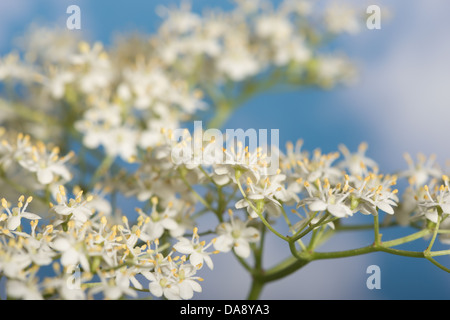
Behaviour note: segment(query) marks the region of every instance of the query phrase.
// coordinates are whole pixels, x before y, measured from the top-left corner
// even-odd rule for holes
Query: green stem
[[[450,250],[441,250],[439,251],[434,251],[429,253],[430,256],[435,256],[450,255]]]
[[[439,263],[428,254],[425,255],[425,256],[428,260],[441,269],[449,273],[450,273],[450,269],[446,267],[445,267],[441,264]]]
[[[247,300],[258,300],[261,294],[265,284],[265,282],[260,279],[262,278],[254,277],[253,278],[252,285],[248,294]]]
[[[255,206],[247,197],[240,183],[239,176],[237,172],[236,171],[235,177],[236,175],[236,180],[240,191],[245,200],[247,201],[250,206],[256,213],[263,223],[269,230],[280,238],[286,241],[289,241],[289,237],[284,236],[282,235],[272,227],[268,221],[264,218],[261,212],[262,210],[255,207]]]
[[[309,219],[309,221],[294,235],[292,237],[289,241],[296,241],[300,239],[313,230],[317,227],[320,226],[329,215],[329,214],[324,215],[318,222],[312,225],[311,226],[310,223],[317,214],[319,212],[315,212]],[[307,226],[305,225],[310,225],[306,230],[302,232],[301,231]]]
[[[375,245],[379,246],[381,242],[381,236],[379,232],[379,213],[375,214],[377,215],[374,215],[374,241]]]
[[[442,213],[442,209],[438,208],[438,217],[437,222],[435,226],[431,241],[430,242],[425,252],[427,254],[429,254],[431,250],[432,246],[433,246],[437,236],[440,224],[441,217]]]
[[[288,226],[290,231],[293,232],[294,232],[294,229],[292,224],[288,217],[286,212],[284,208],[284,206],[281,207],[283,216]],[[305,246],[301,240],[302,239],[298,239],[297,242],[302,248],[303,250],[307,250],[306,246]]]
[[[413,241],[422,238],[427,235],[431,232],[429,229],[424,229],[420,231],[419,231],[407,236],[388,241],[386,241],[382,242],[383,246],[387,247],[391,247],[399,245]]]
[[[299,258],[295,257],[290,257],[286,259],[282,262],[276,266],[272,268],[265,271],[264,276],[264,282],[266,283],[278,280],[284,278],[289,275],[297,271],[309,263],[311,260],[309,255],[301,254]]]

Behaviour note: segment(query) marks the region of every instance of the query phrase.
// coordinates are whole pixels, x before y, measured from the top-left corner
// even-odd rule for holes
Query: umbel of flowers
[[[435,242],[450,243],[450,197],[448,173],[436,165],[434,158],[421,156],[415,161],[406,155],[408,168],[393,175],[380,171],[376,161],[366,155],[367,145],[363,143],[353,152],[343,145],[335,152],[323,153],[318,149],[308,152],[299,140],[269,154],[262,148],[251,149],[242,141],[230,146],[218,139],[195,139],[204,133],[181,130],[184,124],[204,115],[211,128],[221,128],[232,112],[257,93],[280,86],[329,88],[352,80],[355,74],[349,59],[324,49],[334,36],[359,31],[359,10],[345,6],[317,9],[311,0],[285,0],[275,7],[268,1],[242,0],[230,11],[211,10],[198,15],[184,4],[177,8],[161,8],[162,24],[155,34],[124,37],[109,49],[99,42],[89,43],[71,33],[43,28],[33,29],[22,38],[23,51],[13,52],[0,59],[0,80],[2,84],[0,103],[0,277],[5,280],[7,298],[19,299],[109,299],[134,298],[148,295],[156,299],[190,299],[201,290],[204,269],[214,272],[214,255],[228,254],[239,262],[253,279],[248,298],[257,299],[266,284],[287,276],[315,260],[345,257],[378,251],[405,256],[425,258],[444,271],[450,270],[435,259],[450,254],[450,250],[433,250]],[[347,221],[358,215],[373,216],[373,242],[359,248],[332,252],[319,252],[318,246],[337,232],[348,230]],[[290,249],[291,256],[268,269],[263,266],[262,257],[267,233],[273,233],[279,241]],[[410,226],[415,232],[397,239],[383,239],[379,229],[391,225]],[[419,252],[393,248],[420,238],[429,239],[428,246]],[[201,222],[204,215],[211,215],[216,223],[205,228]],[[399,178],[410,183],[402,193],[396,188]]]

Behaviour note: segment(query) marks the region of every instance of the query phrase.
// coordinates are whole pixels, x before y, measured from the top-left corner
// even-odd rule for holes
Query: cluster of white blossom
[[[8,279],[8,295],[15,298],[62,298],[69,299],[94,298],[100,294],[105,298],[136,297],[139,292],[146,291],[157,297],[172,299],[189,299],[201,289],[197,272],[205,264],[213,270],[211,255],[232,250],[241,258],[248,258],[251,252],[250,244],[260,241],[263,212],[275,221],[290,206],[303,207],[307,214],[294,224],[298,228],[326,214],[336,218],[348,218],[357,213],[378,215],[380,210],[400,218],[404,206],[411,207],[416,214],[411,221],[420,216],[436,224],[438,215],[442,216],[442,229],[446,225],[450,201],[447,176],[442,176],[444,183],[433,195],[427,184],[417,186],[413,209],[410,201],[399,202],[396,189],[392,189],[397,182],[397,176],[379,174],[376,162],[365,155],[367,145],[362,143],[355,153],[340,145],[343,157],[338,151],[323,155],[319,149],[311,154],[301,149],[301,142],[287,145],[286,152],[279,155],[280,168],[274,173],[268,174],[268,156],[259,148],[252,152],[238,142],[235,149],[226,149],[217,145],[217,139],[202,145],[201,151],[214,150],[216,155],[194,163],[190,157],[180,157],[178,162],[173,160],[174,150],[187,150],[196,146],[187,134],[180,142],[168,138],[172,136],[168,131],[165,143],[147,151],[125,189],[142,201],[151,204],[148,208],[136,209],[138,216],[135,223],[130,223],[126,215],[112,214],[101,202],[94,203],[100,193],[85,193],[77,187],[70,194],[62,184],[51,192],[50,223],[37,228],[42,216],[29,209],[33,197],[20,197],[17,206],[13,207],[3,198],[0,219],[0,270]],[[214,187],[239,191],[228,195],[223,211],[228,212],[228,221],[222,215],[209,243],[201,240],[190,209],[201,203],[208,209],[220,214],[224,213],[214,209],[214,202],[221,200],[201,196],[194,187]],[[408,177],[411,183],[410,188],[415,188],[416,177],[422,177],[424,184],[432,174],[439,174],[437,169],[431,170],[429,162],[428,167],[416,166],[400,174]],[[27,152],[19,153],[5,140],[9,155],[3,157],[5,163],[26,159]],[[50,264],[54,267],[55,275],[40,281],[37,270]],[[74,290],[72,269],[76,266],[82,270],[81,276],[75,279],[78,287]],[[30,146],[29,139],[19,135],[18,145]],[[246,209],[243,219],[234,215],[233,209]],[[175,240],[172,244],[168,242],[160,246],[160,240],[168,237]],[[23,219],[31,220],[29,224],[23,224]],[[54,178],[53,183],[61,182],[58,178]],[[446,241],[444,233],[440,240]],[[185,236],[192,230],[192,236]],[[38,180],[42,185],[47,181]]]
[[[250,1],[236,1],[236,7],[229,12],[213,10],[200,14],[193,12],[188,4],[183,4],[178,8],[159,8],[164,20],[156,33],[142,38],[125,38],[112,48],[106,48],[101,42],[87,43],[77,34],[69,31],[33,26],[28,34],[21,39],[23,54],[13,52],[0,59],[0,81],[23,86],[30,97],[26,104],[33,105],[33,114],[22,107],[20,114],[15,111],[5,116],[4,122],[13,123],[20,117],[26,117],[26,122],[22,124],[22,132],[29,132],[39,139],[64,143],[67,137],[64,127],[73,126],[87,148],[103,147],[108,155],[128,160],[136,156],[138,150],[154,146],[160,137],[160,128],[178,128],[180,123],[206,107],[211,99],[217,99],[217,88],[230,87],[231,82],[237,86],[246,80],[251,80],[271,70],[284,74],[285,81],[308,85],[330,86],[354,77],[354,68],[347,58],[320,50],[320,42],[328,36],[350,31],[357,18],[357,12],[341,16],[333,10],[314,15],[313,2],[305,0],[285,0],[276,7],[268,1],[254,0]],[[0,101],[3,110],[17,109],[17,104]],[[53,125],[42,126],[43,122]]]
[[[408,164],[408,169],[401,172],[399,175],[408,181],[408,186],[404,192],[400,207],[397,214],[399,223],[404,225],[413,224],[419,224],[422,222],[437,224],[439,220],[441,230],[449,230],[450,199],[448,171],[439,166],[436,161],[436,156],[432,155],[427,158],[426,155],[419,153],[415,162],[409,154],[405,154],[405,159]],[[450,243],[448,234],[443,233],[439,235],[440,240],[445,243]]]
[[[0,133],[1,142],[0,147],[0,166],[2,195],[6,196],[16,188],[41,195],[46,192],[53,192],[58,184],[64,184],[68,182],[72,179],[72,174],[68,163],[75,154],[71,152],[61,157],[59,147],[46,145],[40,141],[32,141],[31,136],[20,133],[16,135],[8,135],[3,129]]]
[[[65,187],[61,186],[51,210],[54,214],[48,225],[38,225],[42,217],[29,211],[32,198],[19,197],[17,206],[13,207],[4,197],[1,201],[0,230],[0,273],[8,278],[7,293],[9,298],[32,299],[52,298],[67,299],[86,299],[100,295],[106,299],[118,299],[122,297],[136,297],[139,291],[146,291],[157,297],[163,296],[169,299],[192,299],[194,292],[202,291],[199,282],[203,279],[195,275],[205,262],[211,270],[214,264],[209,256],[218,252],[206,250],[212,243],[200,242],[196,228],[191,239],[180,237],[173,248],[163,248],[157,236],[163,233],[156,230],[155,224],[161,224],[172,231],[176,222],[165,216],[168,210],[158,213],[155,207],[149,216],[141,213],[135,224],[129,224],[127,216],[122,216],[118,222],[106,215],[92,208],[89,204],[93,199],[91,195],[84,197],[81,191],[70,197]],[[37,276],[39,268],[53,265],[54,276],[48,275],[43,280]],[[158,220],[158,214],[164,215],[165,223]],[[30,223],[23,223],[20,219],[29,219]]]
[[[337,57],[329,58],[315,52],[314,43],[310,33],[314,31],[319,38],[319,31],[328,34],[337,34],[358,31],[360,22],[356,10],[350,8],[335,10],[325,10],[320,17],[313,15],[314,9],[313,1],[283,1],[277,8],[269,1],[258,0],[254,1],[239,0],[235,9],[228,13],[209,11],[201,16],[191,11],[189,5],[185,5],[176,10],[161,8],[160,13],[166,18],[155,41],[163,62],[172,68],[179,68],[182,72],[190,75],[194,72],[204,81],[242,81],[268,70],[273,67],[295,67],[303,71],[310,71],[311,64],[317,64],[314,76],[325,82],[345,78],[351,73],[350,66],[344,58]],[[346,15],[340,15],[341,11],[345,11]]]
[[[409,169],[396,175],[380,174],[377,163],[366,155],[367,145],[363,143],[355,153],[341,145],[338,151],[324,154],[318,149],[310,153],[302,149],[302,142],[289,143],[284,151],[275,146],[247,146],[244,141],[230,141],[214,131],[180,129],[208,107],[217,108],[237,104],[267,84],[259,78],[268,76],[269,82],[329,87],[353,77],[354,69],[346,58],[319,50],[330,36],[359,31],[357,11],[349,7],[331,7],[316,15],[313,0],[284,0],[276,7],[268,0],[236,0],[236,7],[229,12],[213,11],[197,14],[186,3],[177,8],[159,8],[164,20],[156,34],[139,38],[125,38],[109,49],[99,42],[87,43],[74,33],[35,27],[22,40],[24,55],[14,52],[0,59],[0,88],[10,99],[0,98],[0,277],[5,277],[8,297],[20,299],[118,299],[146,293],[158,298],[189,299],[202,290],[198,273],[203,266],[214,269],[212,254],[232,252],[242,261],[250,257],[254,246],[261,242],[263,229],[281,217],[290,222],[291,212],[297,220],[290,225],[293,234],[328,216],[327,225],[338,219],[349,218],[358,213],[377,216],[380,210],[392,216],[401,224],[433,223],[449,229],[450,197],[447,175],[434,165],[434,160],[419,159],[418,165],[408,158]],[[200,232],[198,219],[205,213],[214,213],[218,224]],[[410,182],[401,199],[397,196],[397,176]],[[128,199],[136,203],[136,209],[130,211]],[[440,240],[449,242],[447,233],[441,233]],[[120,206],[119,196],[124,196],[126,205]],[[10,199],[18,199],[16,206],[10,203]],[[296,212],[301,206],[306,215]]]

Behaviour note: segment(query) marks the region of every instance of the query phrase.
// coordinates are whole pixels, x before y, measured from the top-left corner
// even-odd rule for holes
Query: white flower
[[[292,35],[293,31],[293,27],[289,20],[284,16],[280,14],[265,14],[267,15],[262,15],[257,18],[255,24],[255,31],[258,36],[262,38],[267,39],[276,43],[285,43]]]
[[[9,280],[6,284],[6,289],[7,295],[13,298],[21,299],[26,300],[43,300],[43,297],[40,291],[40,289],[36,281],[29,281]]]
[[[443,233],[439,235],[439,240],[444,244],[450,245],[450,233]],[[450,220],[447,215],[447,217],[440,223],[440,229],[443,230],[450,230]]]
[[[33,80],[36,76],[36,72],[32,68],[31,66],[26,65],[21,61],[18,55],[14,53],[10,53],[4,58],[0,60],[0,81],[3,81],[4,79],[11,78],[25,81],[29,80]]]
[[[21,219],[24,218],[31,220],[37,220],[42,218],[36,214],[28,212],[26,210],[29,204],[32,200],[32,197],[28,197],[24,204],[24,195],[19,198],[18,206],[13,208],[10,210],[6,199],[2,198],[1,202],[2,208],[6,211],[8,215],[7,222],[7,228],[10,230],[16,230],[21,224]]]
[[[61,158],[59,156],[59,148],[55,147],[48,153],[44,143],[38,143],[36,147],[34,145],[28,158],[19,162],[23,167],[32,172],[36,172],[39,183],[46,185],[54,182],[56,177],[61,178],[65,182],[71,180],[72,176],[65,164],[69,159],[73,157],[74,153],[72,152]]]
[[[146,273],[145,277],[150,281],[149,285],[149,289],[152,294],[157,297],[161,297],[163,296],[170,300],[181,300],[180,293],[180,289],[177,285],[177,281],[174,276],[170,274],[168,275],[163,274],[162,272],[157,271],[153,272]]]
[[[52,242],[51,247],[59,253],[61,253],[61,264],[66,267],[70,267],[77,266],[79,263],[86,272],[90,272],[90,265],[83,247],[83,241],[79,242],[75,239],[71,237],[66,237],[60,236]]]
[[[214,248],[222,252],[227,252],[233,249],[237,255],[243,258],[247,258],[250,254],[251,250],[249,244],[255,242],[259,241],[260,237],[260,233],[256,228],[252,227],[248,227],[249,219],[245,222],[239,219],[233,217],[232,213],[230,213],[230,223],[224,222],[219,225],[216,230],[218,236],[214,244]]]
[[[100,98],[99,101],[95,100],[92,104],[96,107],[92,107],[85,111],[82,118],[74,123],[76,129],[83,134],[82,142],[85,146],[91,149],[97,148],[107,143],[108,139],[109,128],[118,127],[121,123],[122,119],[120,113],[120,107],[115,104],[110,104],[105,102]]]
[[[244,148],[242,141],[238,141],[235,147],[233,144],[230,148],[223,150],[224,159],[221,161],[213,165],[214,179],[220,182],[219,184],[223,185],[231,181],[236,182],[236,175],[245,179],[249,177],[253,182],[258,182],[267,164],[265,160],[265,154],[263,154],[259,148],[253,152],[248,150],[248,146]]]
[[[196,291],[201,293],[202,289],[198,282],[203,280],[202,278],[195,276],[198,268],[190,263],[186,263],[185,256],[184,256],[176,262],[168,257],[163,258],[161,254],[157,254],[154,258],[154,271],[145,271],[141,274],[150,281],[149,285],[149,289],[152,294],[157,297],[161,297],[163,296],[170,300],[191,299]]]
[[[404,153],[404,157],[408,165],[408,169],[403,171],[399,173],[399,177],[403,177],[407,178],[410,184],[415,185],[416,188],[423,186],[431,179],[435,178],[439,178],[442,176],[442,172],[435,162],[437,156],[432,155],[427,158],[424,154],[419,153],[417,156],[417,162],[415,162],[408,153]]]
[[[31,265],[32,261],[29,255],[22,248],[22,250],[8,246],[7,245],[3,252],[0,252],[0,269],[3,274],[8,278],[13,279],[24,279],[25,274],[24,270]]]
[[[448,182],[449,178],[444,175],[443,178],[444,182],[435,193],[431,194],[428,185],[426,185],[422,188],[425,190],[425,200],[421,200],[418,204],[422,210],[421,214],[426,216],[425,217],[429,220],[435,223],[439,222],[438,221],[439,215],[438,209],[440,209],[441,213],[446,215],[450,214],[450,195]]]
[[[278,174],[266,178],[258,183],[254,183],[249,176],[246,180],[248,188],[246,194],[246,198],[239,200],[235,205],[235,209],[247,208],[247,211],[252,218],[257,218],[258,214],[255,209],[261,210],[260,214],[262,214],[265,210],[274,217],[278,217],[281,212],[281,208],[282,204],[280,202],[282,197],[285,196],[284,187],[281,183],[285,180],[286,177],[278,172]],[[262,206],[259,209],[258,206]]]
[[[144,218],[143,223],[141,230],[140,238],[144,241],[151,241],[160,238],[163,234],[166,229],[170,231],[178,229],[178,224],[174,219],[176,212],[172,207],[173,205],[169,203],[165,210],[159,213],[157,209],[158,200],[155,196],[151,199],[152,205],[152,212],[148,217],[142,210],[138,209],[138,213]]]
[[[39,240],[34,237],[27,234],[28,233],[17,232],[13,232],[16,234],[22,236],[25,240],[23,245],[30,259],[35,265],[42,266],[48,265],[52,262],[55,255],[54,251],[51,249],[50,244],[47,237],[43,237]],[[37,224],[37,220],[34,220],[31,224],[33,229]]]
[[[101,283],[93,288],[90,292],[91,294],[95,294],[100,292],[103,293],[105,299],[110,300],[117,300],[123,297],[137,297],[137,292],[130,287],[130,281],[129,277],[126,272],[127,271],[117,270],[112,277],[111,276],[108,280],[106,275],[100,272],[98,273]]]
[[[85,292],[74,282],[79,280],[74,278],[74,275],[66,271],[63,275],[59,275],[53,278],[46,278],[43,284],[46,290],[56,290],[61,298],[65,300],[82,300],[86,299]]]
[[[216,62],[218,71],[234,81],[241,81],[256,74],[260,71],[261,67],[255,56],[249,51],[248,45],[245,41],[244,37],[238,33],[233,33],[227,37],[225,41],[226,44],[221,55],[217,57]]]
[[[4,169],[8,169],[13,163],[22,161],[28,158],[30,153],[32,149],[32,145],[30,142],[30,136],[19,133],[16,139],[15,144],[11,145],[7,140],[2,140],[0,146],[0,164]]]
[[[334,216],[340,218],[350,216],[352,215],[352,211],[348,205],[345,200],[348,199],[349,193],[340,191],[339,188],[331,188],[329,183],[326,178],[323,187],[319,179],[315,184],[317,188],[317,192],[314,192],[308,182],[305,182],[305,186],[310,196],[303,201],[308,204],[309,209],[313,212],[318,212],[327,211]]]
[[[73,72],[65,70],[60,71],[60,72],[52,74],[50,78],[46,80],[46,84],[50,93],[53,98],[58,99],[62,99],[66,91],[66,85],[74,81],[75,77],[75,75]]]
[[[157,13],[165,19],[161,27],[161,32],[172,32],[178,34],[183,34],[188,32],[198,27],[201,23],[201,18],[198,14],[191,12],[191,5],[187,2],[182,2],[179,9],[177,8],[171,9],[164,7],[159,7]]]
[[[207,252],[206,250],[212,245],[215,240],[214,238],[208,245],[205,241],[199,241],[199,237],[197,228],[195,228],[193,235],[191,240],[186,238],[179,238],[177,243],[172,247],[177,251],[181,253],[189,255],[189,260],[193,265],[199,269],[203,266],[204,262],[212,270],[214,266],[210,255],[218,252]]]
[[[78,73],[78,84],[81,91],[86,94],[93,93],[108,87],[112,79],[113,73],[111,62],[101,43],[97,42],[92,46],[85,42],[81,42],[79,46],[79,52],[70,57],[71,62],[76,66],[83,67],[83,72]]]
[[[115,157],[117,156],[122,158],[123,160],[127,162],[135,156],[137,152],[138,138],[138,133],[136,130],[126,126],[120,126],[122,127],[112,128],[107,133],[108,139],[104,143],[105,150],[108,155]]]
[[[169,206],[173,207],[174,213],[173,218],[176,222],[176,228],[171,229],[169,230],[170,234],[173,238],[177,238],[181,237],[185,234],[186,230],[193,230],[194,226],[194,218],[190,215],[195,211],[195,207],[186,202],[175,199],[173,203],[169,201]]]
[[[333,163],[339,156],[337,152],[333,152],[328,154],[323,154],[319,149],[315,149],[311,157],[307,155],[303,156],[303,158],[295,160],[296,158],[301,157],[303,153],[296,155],[291,155],[291,164],[296,173],[295,177],[301,179],[310,183],[314,183],[318,179],[328,179],[331,185],[333,185],[342,178],[342,172],[337,167],[332,165]]]
[[[196,267],[190,264],[181,264],[178,269],[176,274],[178,279],[177,287],[178,285],[180,298],[185,300],[192,299],[195,292],[202,292],[202,289],[200,285],[197,281],[202,281],[203,279],[195,276],[197,269]]]
[[[378,177],[373,174],[370,174],[359,182],[359,187],[350,190],[351,193],[350,198],[351,203],[350,207],[353,212],[360,212],[367,215],[371,214],[374,215],[378,215],[378,208],[389,214],[394,214],[394,207],[397,206],[398,198],[395,194],[399,191],[397,189],[391,190],[389,187],[396,184],[396,177],[384,176],[382,182]],[[348,177],[345,182],[348,183]]]
[[[292,39],[286,40],[286,42],[281,45],[277,46],[274,55],[273,59],[275,65],[280,66],[286,65],[290,62],[300,63],[304,63],[310,59],[312,55],[311,50],[307,47],[303,38],[299,37],[295,37]]]
[[[378,167],[377,163],[372,159],[366,156],[365,154],[368,146],[367,143],[361,143],[358,147],[358,151],[352,154],[344,144],[338,145],[340,150],[344,156],[344,158],[338,165],[339,168],[347,169],[350,175],[362,175],[366,173],[366,169],[370,169],[374,170]]]
[[[326,8],[325,15],[325,22],[329,31],[333,33],[341,33],[345,32],[353,34],[359,32],[360,26],[358,18],[356,12],[356,10],[348,5],[340,4],[333,4]]]
[[[321,85],[328,87],[335,85],[334,84],[339,82],[348,83],[355,79],[356,73],[353,65],[345,58],[341,56],[323,55],[318,58],[317,76],[319,80]]]
[[[82,190],[77,193],[75,198],[68,199],[65,188],[61,185],[59,188],[59,193],[57,193],[56,198],[57,204],[52,206],[52,211],[58,214],[63,216],[67,216],[72,215],[72,219],[79,224],[86,222],[93,213],[91,208],[87,205],[89,201],[93,199],[93,195],[90,195],[84,200],[82,196],[83,192]]]

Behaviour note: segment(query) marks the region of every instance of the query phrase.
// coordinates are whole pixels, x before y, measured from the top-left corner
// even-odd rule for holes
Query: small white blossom
[[[260,237],[259,231],[255,227],[248,226],[249,220],[245,222],[238,218],[234,218],[232,212],[230,212],[230,222],[224,222],[219,225],[216,230],[218,236],[214,244],[214,248],[222,252],[227,252],[233,249],[237,255],[243,258],[247,258],[251,254],[250,244],[259,241]]]
[[[325,15],[325,22],[329,31],[333,33],[341,33],[345,32],[353,34],[359,32],[360,28],[360,23],[357,14],[356,10],[352,7],[348,5],[342,4],[332,4],[326,8]]]
[[[446,215],[450,214],[450,196],[449,187],[448,183],[449,179],[445,174],[443,177],[444,184],[439,187],[432,195],[427,184],[422,188],[425,190],[424,199],[421,199],[418,204],[419,208],[422,209],[421,214],[425,216],[429,220],[437,224],[440,215]],[[440,210],[439,214],[438,208]]]
[[[7,221],[7,228],[10,230],[16,230],[21,224],[21,219],[24,218],[31,220],[42,219],[39,215],[25,211],[32,200],[32,197],[28,197],[24,204],[24,195],[19,198],[18,206],[13,208],[10,211],[8,203],[3,197],[1,200],[1,204],[3,208],[8,214]]]
[[[169,204],[164,211],[158,212],[157,208],[158,200],[155,196],[151,199],[152,205],[152,212],[148,217],[142,210],[138,209],[138,213],[143,217],[143,225],[141,229],[142,231],[139,237],[144,241],[152,241],[161,238],[165,230],[171,231],[178,229],[178,224],[175,219],[176,211],[173,209],[172,204]]]
[[[360,212],[367,215],[371,214],[374,215],[378,215],[378,208],[389,214],[394,214],[394,209],[397,205],[398,199],[396,195],[398,191],[397,189],[391,190],[390,187],[396,184],[396,177],[384,176],[382,180],[378,179],[374,174],[371,174],[357,182],[359,186],[350,190],[351,194],[350,197],[351,205],[350,207],[353,212]],[[347,184],[348,179],[346,179]]]
[[[52,244],[52,248],[61,254],[61,264],[66,267],[72,267],[80,264],[84,270],[89,271],[89,261],[83,247],[83,242],[73,238],[74,237],[66,237],[61,236],[54,240]]]
[[[363,175],[366,171],[366,169],[375,170],[378,166],[374,160],[370,158],[365,155],[368,147],[367,143],[361,143],[358,147],[357,152],[353,153],[349,151],[347,147],[343,144],[339,145],[339,149],[344,156],[344,158],[338,165],[338,167],[344,169],[348,170],[349,174],[357,176],[358,175]]]
[[[87,205],[90,200],[94,197],[90,195],[85,199],[83,199],[83,191],[79,191],[74,198],[68,199],[68,197],[65,189],[62,185],[59,187],[59,191],[56,195],[57,204],[52,206],[52,211],[64,217],[71,216],[73,220],[79,224],[86,222],[93,213],[91,208]]]
[[[213,262],[210,255],[216,253],[215,251],[211,252],[206,251],[216,240],[214,239],[210,242],[207,245],[205,241],[199,241],[199,237],[197,228],[195,228],[193,234],[192,239],[183,238],[179,238],[177,243],[173,246],[175,250],[181,253],[189,255],[189,261],[200,270],[205,262],[207,266],[212,270],[214,266]]]
[[[341,192],[340,188],[331,188],[329,183],[326,178],[324,185],[318,180],[315,184],[317,187],[317,191],[313,191],[312,188],[308,182],[305,182],[305,187],[309,193],[309,197],[303,200],[307,204],[309,208],[312,212],[318,212],[327,211],[334,216],[341,218],[350,216],[353,214],[351,209],[346,201],[349,197],[349,193],[345,192]]]
[[[7,295],[13,298],[27,300],[44,300],[42,295],[41,290],[37,282],[32,280],[24,281],[15,280],[11,280],[6,283],[6,289]]]
[[[59,156],[59,148],[53,148],[49,154],[44,144],[38,143],[36,147],[33,147],[30,155],[27,159],[20,161],[20,164],[31,172],[36,172],[36,175],[39,182],[44,185],[54,182],[56,176],[63,180],[60,182],[66,182],[71,180],[72,176],[65,164],[69,159],[73,157],[73,153],[72,152],[61,158]]]
[[[416,188],[424,186],[427,183],[429,183],[430,179],[440,178],[442,175],[441,169],[437,166],[436,161],[436,156],[432,155],[427,158],[424,154],[419,153],[417,156],[417,162],[415,162],[409,154],[405,152],[404,157],[408,165],[408,169],[404,170],[399,173],[399,177],[403,177],[408,179],[409,183],[415,185]]]

